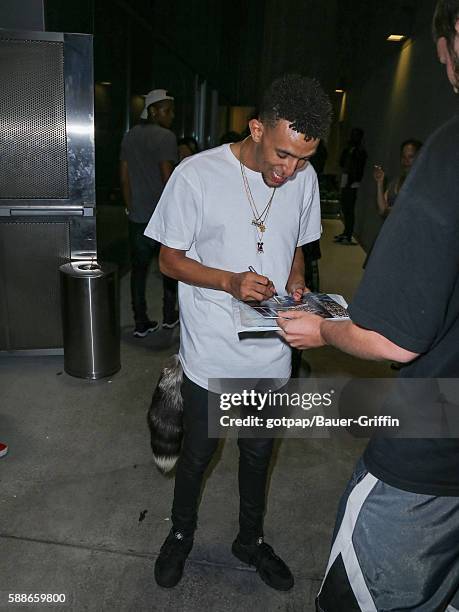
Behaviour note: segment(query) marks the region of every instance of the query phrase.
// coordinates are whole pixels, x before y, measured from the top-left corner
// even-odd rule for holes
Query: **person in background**
[[[340,160],[340,165],[342,169],[340,201],[344,225],[344,229],[342,233],[334,237],[335,242],[346,245],[356,245],[352,238],[353,234],[355,219],[355,207],[358,190],[364,171],[367,159],[367,154],[362,144],[364,135],[363,129],[358,128],[352,128],[348,144],[342,152]]]
[[[179,160],[181,161],[186,158],[199,152],[199,147],[197,141],[194,137],[188,136],[182,138],[178,140],[178,146]]]
[[[373,175],[377,185],[377,204],[379,213],[384,219],[389,214],[401,189],[417,155],[422,145],[421,141],[414,139],[408,139],[403,142],[400,147],[400,173],[398,177],[389,183],[386,190],[384,190],[385,173],[381,165],[375,165]]]
[[[158,244],[144,235],[144,231],[178,160],[176,137],[170,128],[174,118],[174,98],[168,95],[165,89],[157,89],[149,92],[145,97],[145,106],[141,116],[143,123],[136,125],[123,137],[120,156],[120,179],[122,192],[129,220],[129,240],[131,256],[131,295],[135,324],[133,335],[137,337],[143,337],[159,328],[158,322],[150,320],[147,313],[146,292],[146,284],[149,267],[154,256],[158,251]],[[176,304],[177,298],[177,282],[163,275],[163,328],[170,329],[176,326],[179,320]]]
[[[459,155],[459,117],[457,113],[433,133],[423,147],[377,240],[361,283],[349,308],[351,320],[334,322],[306,313],[289,313],[290,319],[278,319],[284,339],[294,347],[307,348],[329,345],[360,358],[376,360],[392,360],[404,363],[397,381],[405,399],[399,404],[402,417],[409,416],[411,428],[432,418],[432,427],[439,425],[439,437],[404,436],[392,437],[381,432],[372,437],[356,467],[340,503],[328,565],[316,603],[318,612],[338,612],[387,610],[429,612],[457,612],[459,608],[459,440],[455,431],[448,430],[444,411],[447,401],[441,391],[439,379],[459,379],[459,174],[457,170]],[[434,16],[433,31],[438,56],[456,93],[459,89],[459,0],[438,0]],[[452,415],[457,413],[457,405],[451,404]],[[427,390],[427,398],[418,395]]]
[[[396,199],[406,179],[416,157],[422,145],[421,141],[414,139],[408,139],[401,144],[400,149],[400,175],[388,184],[387,189],[384,189],[385,173],[381,165],[374,165],[373,176],[377,185],[377,205],[378,211],[383,220],[385,220],[395,204]],[[369,249],[362,267],[365,269],[367,265],[373,249],[373,244]],[[399,365],[395,363],[391,365],[391,369],[399,369]]]

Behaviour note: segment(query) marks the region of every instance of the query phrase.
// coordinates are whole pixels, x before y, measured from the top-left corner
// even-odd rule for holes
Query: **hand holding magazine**
[[[276,323],[276,319],[281,314],[288,317],[288,311],[292,310],[309,312],[328,319],[343,320],[350,318],[346,310],[347,304],[342,296],[335,294],[313,293],[305,293],[300,302],[294,301],[291,296],[276,296],[276,298],[260,302],[243,302],[233,298],[233,309],[237,333],[245,332],[268,331],[280,330]]]

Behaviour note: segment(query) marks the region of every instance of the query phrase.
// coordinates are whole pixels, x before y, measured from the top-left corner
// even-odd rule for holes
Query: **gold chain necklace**
[[[254,217],[251,221],[251,223],[255,228],[257,235],[257,253],[263,253],[264,251],[263,235],[266,230],[266,223],[271,207],[275,193],[276,188],[274,187],[268,202],[260,214],[255,203],[245,171],[245,168],[242,161],[242,143],[241,145],[239,159],[242,178],[248,201]]]

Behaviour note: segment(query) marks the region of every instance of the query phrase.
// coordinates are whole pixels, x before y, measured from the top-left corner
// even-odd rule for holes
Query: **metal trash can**
[[[82,260],[60,265],[61,294],[64,347],[64,366],[65,372],[75,377],[97,379],[111,375],[120,370],[119,284],[116,265]]]

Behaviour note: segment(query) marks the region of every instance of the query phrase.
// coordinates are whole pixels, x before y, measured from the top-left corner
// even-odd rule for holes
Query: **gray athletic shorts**
[[[388,485],[370,474],[360,459],[340,503],[331,552],[324,580],[316,602],[318,612],[394,612],[415,610],[419,612],[459,612],[459,497],[437,497],[407,492]]]

